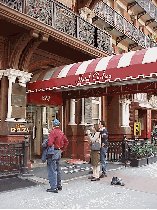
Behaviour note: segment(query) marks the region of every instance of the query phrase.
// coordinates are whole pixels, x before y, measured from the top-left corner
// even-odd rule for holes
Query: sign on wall
[[[134,136],[140,136],[141,134],[141,123],[139,122],[135,122],[134,125]]]
[[[151,138],[151,110],[147,110],[147,138]]]
[[[8,125],[9,130],[9,134],[10,134],[19,135],[17,134],[28,135],[29,133],[29,131],[28,124],[24,123],[20,123],[14,122],[16,123],[9,123],[9,127]]]
[[[28,93],[27,96],[27,103],[42,104],[57,105],[61,105],[62,103],[62,94],[61,92],[47,91],[39,91],[41,92],[36,92]]]

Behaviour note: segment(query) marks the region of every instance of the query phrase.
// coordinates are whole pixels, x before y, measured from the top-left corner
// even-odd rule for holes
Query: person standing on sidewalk
[[[100,121],[99,125],[100,125],[101,142],[100,156],[100,160],[102,167],[102,175],[101,173],[100,178],[107,177],[106,166],[106,155],[108,148],[108,133],[105,127],[105,121]]]
[[[54,154],[47,158],[47,165],[48,177],[51,188],[46,190],[49,192],[58,193],[58,190],[62,190],[61,181],[61,169],[60,164],[59,162],[61,158],[61,154],[67,147],[69,142],[63,132],[59,129],[60,123],[56,118],[53,122],[52,120],[52,129],[49,135],[48,140],[48,144],[47,142],[48,147],[52,147],[50,146],[54,145]]]
[[[91,178],[91,181],[96,181],[100,180],[99,175],[100,177],[100,151],[95,151],[91,150],[91,164],[93,167],[93,175],[90,177],[88,178]],[[94,128],[95,132],[92,138],[92,135],[91,137],[90,130],[87,130],[88,140],[91,142],[99,142],[101,145],[101,140],[100,135],[99,126],[98,124],[94,124]]]

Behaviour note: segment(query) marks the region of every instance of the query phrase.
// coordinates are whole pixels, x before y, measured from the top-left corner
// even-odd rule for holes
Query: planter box
[[[151,156],[153,157],[148,157],[147,160],[147,164],[149,164],[153,163],[157,161],[157,156]]]
[[[157,155],[153,157],[153,162],[157,162]]]
[[[144,165],[148,164],[147,163],[147,158],[143,158],[139,159],[131,159],[131,161],[130,166],[134,167],[138,167]]]
[[[150,164],[154,162],[153,159],[153,157],[147,157],[147,164]]]

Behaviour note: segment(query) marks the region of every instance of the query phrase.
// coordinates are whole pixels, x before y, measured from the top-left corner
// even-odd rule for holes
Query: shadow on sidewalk
[[[12,177],[10,178],[6,178],[0,179],[0,192],[14,190],[19,188],[23,188],[37,185],[38,184],[34,182],[26,179],[22,179],[18,177]]]
[[[67,161],[63,159],[62,158],[60,165],[61,163],[62,180],[66,180],[81,176],[88,175],[92,168],[91,164],[90,164],[86,162],[82,163],[80,162],[79,164],[67,163]],[[34,175],[34,176],[42,178],[47,179],[47,165],[46,163],[42,164],[40,159],[38,159],[34,165],[32,163],[32,169],[29,173]],[[108,171],[120,168],[122,167],[122,164],[120,163],[113,163],[107,162],[107,171]]]

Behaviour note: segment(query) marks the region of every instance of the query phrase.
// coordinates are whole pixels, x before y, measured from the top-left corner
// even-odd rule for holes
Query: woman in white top
[[[95,151],[91,150],[91,164],[93,167],[93,176],[91,177],[91,181],[96,181],[100,180],[99,175],[100,177],[100,151]],[[94,128],[95,132],[93,138],[91,135],[89,130],[87,131],[88,137],[88,141],[93,142],[99,142],[101,145],[100,131],[99,131],[100,129],[98,124],[94,124]]]

